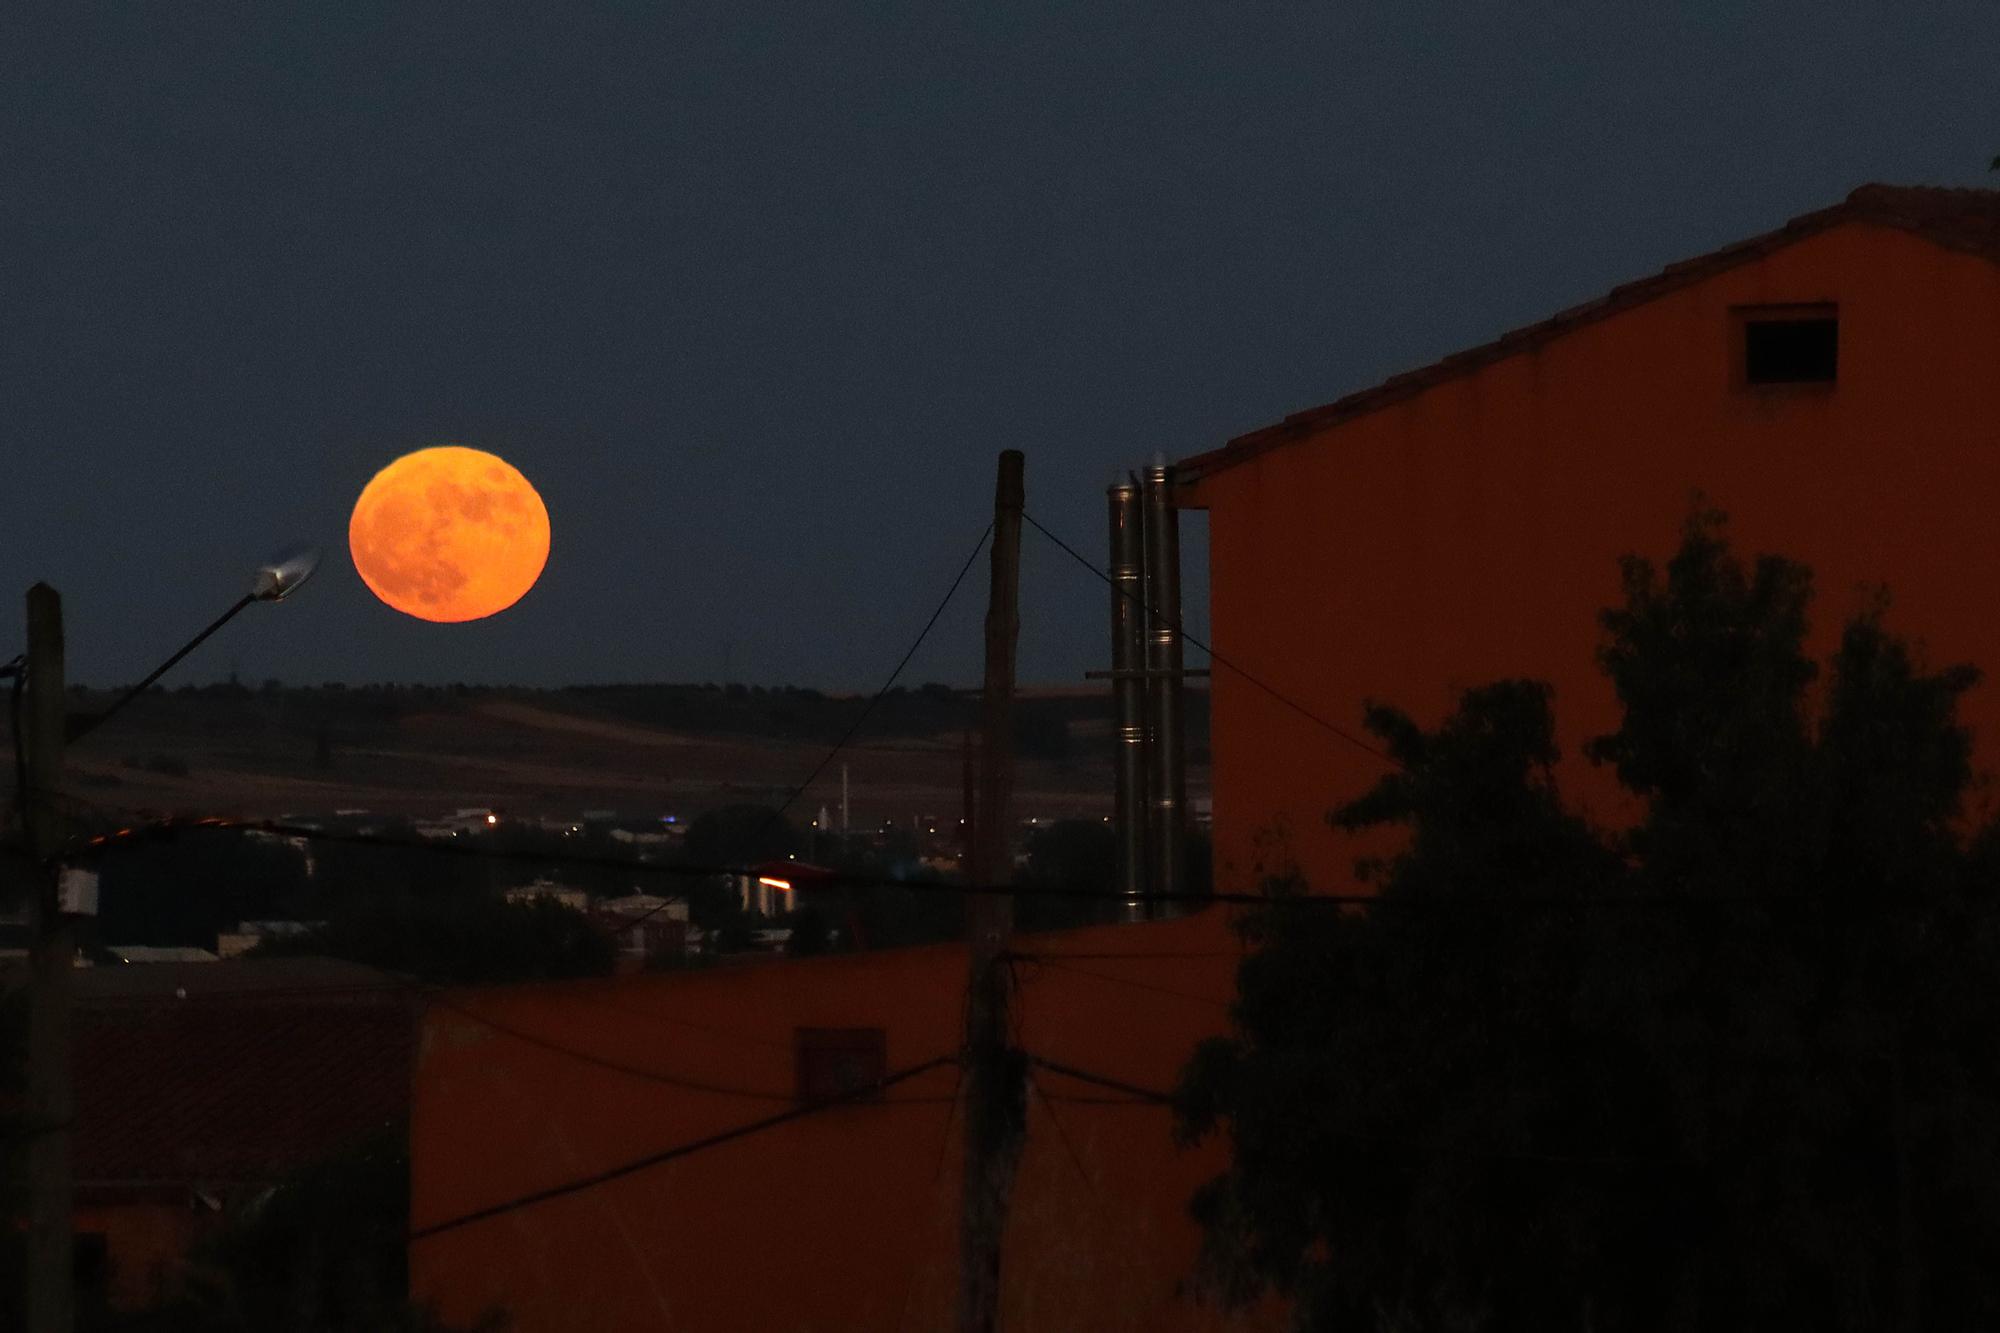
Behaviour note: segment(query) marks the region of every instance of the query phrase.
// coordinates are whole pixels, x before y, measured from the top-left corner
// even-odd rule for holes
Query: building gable
[[[1426,366],[1405,372],[1324,405],[1291,414],[1279,422],[1236,437],[1222,447],[1178,462],[1175,477],[1198,508],[1201,481],[1279,446],[1308,439],[1337,424],[1395,404],[1508,358],[1534,351],[1577,330],[1651,302],[1841,226],[1870,225],[1907,233],[1947,251],[1973,256],[2000,265],[2000,191],[1871,185],[1859,186],[1840,204],[1795,218],[1778,229],[1666,267],[1658,273],[1617,287],[1604,295]]]

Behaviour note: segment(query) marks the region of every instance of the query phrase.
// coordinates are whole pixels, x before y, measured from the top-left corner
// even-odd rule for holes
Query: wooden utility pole
[[[1013,900],[1004,894],[974,893],[967,896],[970,965],[964,1061],[966,1094],[958,1333],[994,1333],[999,1323],[1001,1252],[1009,1197],[1025,1131],[1025,1063],[1007,1037],[1011,992],[1006,950],[1013,923]],[[991,543],[991,584],[986,622],[978,794],[970,877],[975,886],[999,886],[1011,881],[1011,799],[1013,783],[1012,703],[1018,633],[1019,549],[1023,495],[1023,454],[1011,449],[1000,454]]]
[[[976,744],[972,730],[968,727],[962,735],[962,813],[960,821],[960,837],[961,869],[970,878],[973,872],[977,818],[976,792],[978,776]]]
[[[17,743],[25,743],[26,789],[23,795],[24,831],[34,864],[28,889],[32,932],[27,1145],[26,1157],[30,1210],[26,1272],[27,1333],[70,1333],[73,1327],[73,1207],[70,1159],[70,1122],[72,1117],[71,1020],[75,927],[60,909],[56,857],[63,836],[54,796],[60,785],[65,728],[65,652],[60,596],[53,588],[39,582],[27,592],[26,706]]]

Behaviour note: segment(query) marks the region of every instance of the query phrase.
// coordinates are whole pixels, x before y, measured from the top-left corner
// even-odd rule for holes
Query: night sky
[[[22,586],[45,577],[66,595],[72,680],[133,680],[232,601],[258,560],[292,539],[323,543],[329,561],[295,603],[251,609],[172,679],[510,682],[709,680],[872,688],[908,643],[988,517],[995,452],[1026,450],[1030,511],[1100,555],[1105,483],[1156,450],[1182,456],[1820,206],[1862,182],[2000,185],[2000,5],[1615,4],[951,5],[188,5],[133,2],[0,12],[0,568],[14,625]],[[468,626],[424,625],[375,603],[345,556],[348,509],[373,472],[404,451],[449,441],[499,452],[538,485],[553,519],[553,554],[540,584],[511,612]],[[1063,683],[1102,663],[1106,591],[1030,535],[1025,543],[1023,679]],[[909,680],[976,680],[983,569],[910,669]],[[1188,544],[1190,604],[1204,598],[1199,520]]]

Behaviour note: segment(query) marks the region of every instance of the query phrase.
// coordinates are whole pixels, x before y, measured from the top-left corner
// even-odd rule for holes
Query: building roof
[[[84,1199],[163,1191],[216,1190],[267,1183],[406,1117],[416,1023],[409,986],[375,970],[321,958],[104,967],[79,971],[76,978],[74,1159],[77,1186]]]
[[[521,1328],[936,1328],[950,1325],[956,1292],[965,1092],[953,1060],[964,1041],[965,945],[941,944],[652,974],[448,991],[427,1010],[412,1131],[412,1225],[466,1220],[412,1244],[412,1292],[454,1322],[503,1305]],[[1178,919],[1018,935],[1011,1014],[1016,1044],[1037,1056],[1008,1225],[1001,1308],[1008,1327],[1100,1333],[1260,1333],[1285,1326],[1283,1310],[1230,1311],[1183,1294],[1201,1244],[1188,1199],[1228,1161],[1221,1140],[1179,1145],[1171,1111],[1152,1094],[1172,1088],[1199,1041],[1225,1031],[1242,941],[1220,908]],[[749,1136],[526,1203],[526,1197],[796,1108],[804,1029],[880,1042],[886,1067],[911,1077],[878,1097],[771,1124]]]
[[[1297,440],[1325,427],[1392,404],[1507,357],[1532,350],[1579,327],[1632,308],[1840,225],[1863,223],[1906,231],[1941,247],[2000,264],[2000,191],[1868,184],[1856,188],[1840,204],[1794,218],[1778,229],[1669,266],[1656,274],[1616,287],[1607,294],[1443,359],[1233,439],[1223,447],[1182,460],[1176,466],[1177,480],[1190,485],[1279,445]]]
[[[226,966],[198,963],[111,965],[77,970],[73,989],[80,1005],[113,1001],[173,998],[228,998],[273,993],[396,992],[407,988],[407,983],[390,974],[365,965],[331,958],[296,957],[290,958],[231,960]]]
[[[213,951],[193,946],[108,945],[103,951],[121,964],[202,963],[218,961],[218,955]]]

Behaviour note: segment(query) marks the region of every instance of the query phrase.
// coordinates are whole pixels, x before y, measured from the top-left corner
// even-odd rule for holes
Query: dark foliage
[[[0,1227],[0,1328],[22,1327],[26,1317],[22,1306],[24,1290],[25,1234],[12,1220],[24,1216],[27,1201],[26,1182],[27,1119],[20,1106],[27,1091],[28,989],[0,990],[0,1219],[7,1219]]]
[[[1015,926],[1022,931],[1070,928],[1124,919],[1117,895],[1117,848],[1114,827],[1101,820],[1062,820],[1041,827],[1027,837],[1025,865],[1016,873],[1015,882],[1021,888],[1088,889],[1103,895],[1097,898],[1076,897],[1068,893],[1040,897],[1030,892],[1015,899]],[[1207,834],[1191,829],[1186,840],[1183,873],[1184,892],[1202,895],[1212,890],[1211,849]]]
[[[830,947],[830,926],[824,911],[816,906],[806,906],[790,913],[784,919],[784,923],[791,931],[786,947],[787,954],[797,957],[814,956],[828,952]]]
[[[454,1333],[434,1313],[408,1299],[409,1160],[400,1126],[297,1173],[264,1194],[240,1204],[226,1226],[197,1245],[182,1291],[160,1309],[122,1318],[101,1313],[89,1326],[113,1333],[177,1330],[181,1333],[258,1333],[276,1329],[313,1333]],[[463,1333],[501,1333],[507,1322],[496,1312]]]
[[[1062,897],[1039,897],[1029,893],[1014,900],[1015,926],[1024,931],[1069,927],[1117,920],[1117,837],[1111,826],[1095,819],[1061,820],[1039,828],[1026,839],[1026,863],[1015,877],[1020,887],[1091,887],[1103,890],[1103,900]]]
[[[770,805],[740,804],[721,807],[699,816],[689,825],[684,845],[685,860],[695,865],[745,865],[805,852],[807,842],[799,830]]]
[[[321,927],[296,936],[267,940],[254,952],[260,956],[310,955],[340,958],[437,984],[475,984],[606,975],[612,970],[613,948],[609,937],[591,925],[582,913],[545,897],[516,903],[477,890],[399,895],[372,895],[349,901]]]
[[[2000,829],[1966,836],[1961,815],[1972,780],[1969,740],[1954,714],[1971,669],[1929,670],[1885,628],[1881,607],[1849,623],[1822,679],[1803,649],[1810,578],[1797,564],[1765,558],[1747,570],[1729,554],[1719,516],[1702,513],[1665,570],[1627,561],[1624,605],[1605,614],[1602,661],[1623,706],[1622,724],[1588,751],[1645,800],[1646,816],[1625,835],[1594,829],[1567,809],[1555,782],[1554,702],[1547,686],[1511,680],[1469,691],[1435,731],[1380,706],[1366,720],[1403,767],[1331,817],[1341,828],[1404,827],[1402,853],[1368,868],[1381,900],[1364,913],[1301,905],[1284,885],[1250,922],[1232,1036],[1205,1044],[1182,1078],[1178,1124],[1186,1140],[1225,1134],[1232,1164],[1193,1200],[1205,1232],[1204,1285],[1225,1300],[1273,1290],[1294,1298],[1301,1328],[1351,1330],[1634,1330],[1966,1328],[1995,1326],[2000,1299],[2000,958]]]

